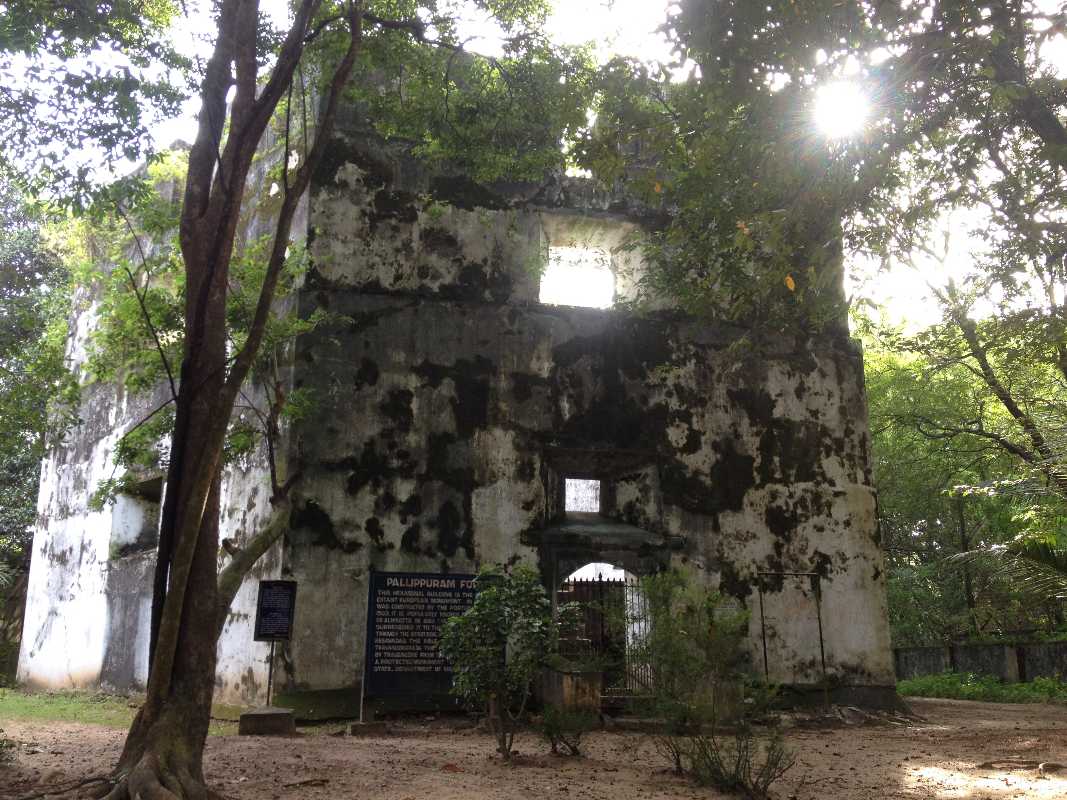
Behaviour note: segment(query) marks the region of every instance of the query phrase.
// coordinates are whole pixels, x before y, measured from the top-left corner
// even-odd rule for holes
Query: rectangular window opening
[[[543,304],[597,308],[608,308],[613,305],[615,292],[615,276],[611,267],[611,256],[601,248],[551,247],[549,251],[549,261],[541,278],[539,300]]]
[[[597,480],[574,479],[566,478],[564,488],[565,512],[600,513],[600,504],[601,482]]]
[[[158,544],[163,481],[161,477],[128,486],[117,495],[112,506],[111,519],[112,525],[109,557],[119,558],[147,551],[154,551]]]

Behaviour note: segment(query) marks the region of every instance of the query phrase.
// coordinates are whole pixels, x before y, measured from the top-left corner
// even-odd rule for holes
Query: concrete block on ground
[[[240,714],[238,731],[239,735],[278,736],[294,735],[296,731],[294,715],[292,709],[273,707],[264,707]]]

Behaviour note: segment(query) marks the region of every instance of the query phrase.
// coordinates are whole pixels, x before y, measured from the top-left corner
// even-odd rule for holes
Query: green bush
[[[556,637],[551,605],[537,573],[528,567],[518,566],[508,573],[493,569],[483,570],[476,580],[477,593],[473,604],[463,615],[449,618],[442,629],[441,651],[453,666],[453,692],[471,705],[484,708],[502,757],[509,760],[517,724],[523,715],[531,693],[532,685],[552,651]]]
[[[653,737],[654,745],[679,773],[685,771],[685,754],[688,738],[705,726],[714,726],[739,711],[724,701],[740,688],[743,663],[741,644],[747,625],[747,617],[742,613],[728,610],[717,593],[690,584],[686,576],[676,570],[643,578],[641,585],[644,602],[638,605],[635,616],[626,624],[643,633],[630,647],[630,660],[646,666],[651,677],[650,694],[635,703],[637,714],[662,721],[662,731]]]
[[[767,797],[768,787],[796,763],[776,732],[769,737],[760,736],[752,723],[766,711],[772,693],[767,687],[747,682],[743,641],[747,631],[748,615],[729,607],[718,593],[692,583],[681,573],[673,570],[642,580],[643,602],[640,616],[630,624],[642,633],[633,647],[632,659],[647,666],[651,674],[650,696],[638,703],[638,712],[661,721],[662,730],[652,737],[656,747],[676,771],[688,773],[697,783],[757,798]]]
[[[601,725],[599,715],[589,710],[563,708],[553,705],[549,705],[544,708],[540,726],[542,734],[550,744],[553,753],[566,755],[581,756],[580,745],[582,735],[597,728]]]
[[[1014,703],[1034,703],[1067,702],[1067,684],[1055,679],[1038,678],[1026,683],[1004,683],[994,676],[952,672],[903,680],[897,683],[897,693],[903,696],[909,696]]]
[[[15,679],[19,650],[19,644],[7,640],[0,636],[0,688],[11,686],[15,685]]]

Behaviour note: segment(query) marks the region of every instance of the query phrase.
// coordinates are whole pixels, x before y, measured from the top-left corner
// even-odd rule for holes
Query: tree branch
[[[171,398],[177,402],[178,396],[178,389],[174,381],[174,372],[171,368],[171,363],[164,350],[155,326],[144,302],[144,298],[138,290],[137,282],[129,268],[124,265],[123,267],[130,282],[130,287],[133,291],[133,296],[141,307],[141,315],[144,319],[144,323],[148,328],[148,332],[156,343],[156,351],[166,373],[166,377],[171,387]],[[127,227],[141,257],[141,265],[144,269],[145,275],[150,275],[148,268],[148,260],[145,256],[141,241],[133,227],[121,203],[115,205]],[[149,287],[145,286],[145,296],[148,292]]]
[[[232,602],[240,588],[244,578],[255,563],[288,529],[292,505],[289,495],[272,498],[273,510],[267,524],[238,550],[226,567],[221,570],[218,579],[218,609],[216,621],[216,638],[220,635],[226,622]]]
[[[961,332],[972,356],[978,364],[985,382],[1004,407],[1020,426],[1030,439],[1036,451],[1044,458],[1051,458],[1053,454],[1046,440],[1030,416],[1018,404],[1010,392],[1003,384],[990,363],[987,350],[979,340],[976,323],[968,317],[957,314],[955,321]],[[1067,489],[1067,481],[1063,484]]]
[[[240,386],[246,378],[261,344],[270,314],[276,286],[289,244],[291,224],[300,200],[324,152],[327,138],[332,128],[343,91],[362,41],[360,2],[355,2],[349,9],[350,40],[348,49],[334,72],[322,117],[312,146],[307,157],[297,170],[290,190],[285,194],[279,215],[267,268],[254,316],[244,345],[235,358],[223,392],[227,398],[235,398]]]

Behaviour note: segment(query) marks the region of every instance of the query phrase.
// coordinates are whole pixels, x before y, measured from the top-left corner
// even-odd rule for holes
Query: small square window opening
[[[598,513],[600,509],[600,496],[601,482],[596,480],[572,479],[568,478],[565,482],[565,512],[587,512]]]

